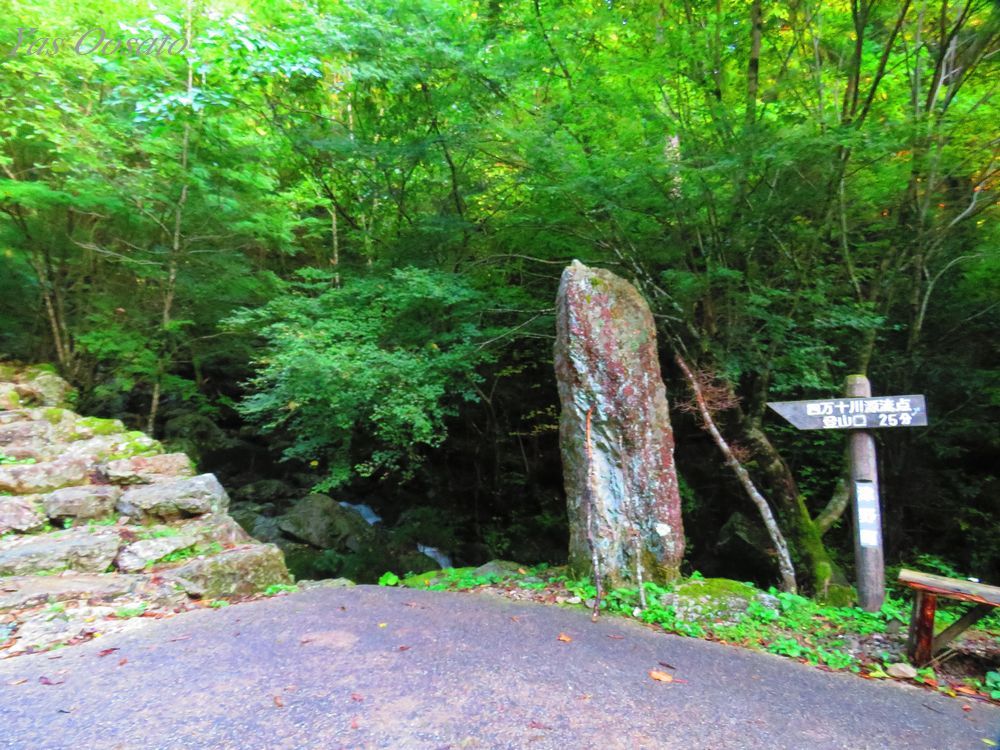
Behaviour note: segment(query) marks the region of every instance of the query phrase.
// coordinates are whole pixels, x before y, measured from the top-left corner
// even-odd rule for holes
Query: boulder
[[[732,626],[738,624],[753,600],[777,612],[779,605],[777,598],[759,591],[751,585],[723,578],[708,578],[706,579],[691,579],[677,585],[672,592],[661,596],[660,603],[665,607],[673,607],[677,621],[705,626],[718,625]]]
[[[36,506],[37,496],[14,496],[10,497],[0,497],[0,536],[12,531],[21,533],[34,531],[42,527],[45,522],[45,517],[38,512]]]
[[[557,336],[554,350],[556,375],[561,405],[560,444],[570,529],[569,564],[575,575],[586,575],[592,570],[590,541],[594,541],[601,574],[609,586],[635,584],[640,564],[644,580],[663,582],[677,577],[684,550],[680,497],[673,455],[674,444],[665,391],[660,371],[654,321],[646,302],[632,285],[607,270],[591,269],[576,261],[563,272],[557,298]]]
[[[328,496],[320,494],[311,494],[296,502],[288,513],[278,518],[278,527],[286,533],[319,548],[327,549],[346,550],[356,552],[369,545],[376,534],[362,516],[351,508],[345,508]]]
[[[48,492],[66,486],[79,485],[87,482],[92,463],[87,457],[68,455],[64,455],[54,460],[31,464],[17,465],[0,465],[0,492],[8,492],[14,494],[32,494]]]
[[[899,679],[915,679],[918,673],[916,668],[909,664],[904,662],[890,664],[886,669],[886,673],[890,676]]]
[[[123,493],[120,489],[111,485],[83,485],[83,486],[63,488],[46,495],[42,502],[45,513],[49,518],[56,519],[64,518],[93,519],[103,518],[113,514],[116,502]]]
[[[75,639],[88,639],[96,636],[103,629],[97,624],[98,618],[114,615],[115,609],[111,606],[80,606],[68,611],[61,611],[42,616],[28,617],[19,624],[14,645],[4,650],[6,654],[43,651],[57,647]]]
[[[122,485],[143,484],[172,479],[190,477],[194,475],[192,462],[185,453],[171,453],[148,456],[140,456],[110,461],[103,471],[112,483]]]
[[[0,425],[0,448],[6,453],[8,448],[13,445],[20,447],[31,447],[37,450],[43,449],[51,444],[53,435],[53,425],[46,421],[29,419]]]
[[[123,572],[132,573],[141,571],[149,565],[174,552],[191,547],[196,544],[196,540],[193,536],[182,534],[172,536],[156,537],[131,543],[119,551],[115,562],[116,567]]]
[[[55,371],[47,366],[36,366],[29,368],[23,372],[20,378],[24,386],[31,394],[28,400],[42,406],[57,407],[67,406],[74,399],[75,391],[69,383],[57,375]]]
[[[257,540],[265,542],[276,542],[283,538],[279,525],[278,518],[260,515],[256,517],[250,531],[250,535]]]
[[[69,569],[86,573],[100,573],[105,571],[117,555],[121,543],[116,531],[89,532],[85,527],[45,535],[28,537],[14,541],[0,547],[0,575],[20,575]]]
[[[198,542],[205,544],[216,542],[225,546],[230,546],[244,544],[253,541],[252,537],[232,518],[226,513],[204,515],[180,524],[176,528],[183,533],[195,536]]]
[[[4,578],[0,590],[0,612],[73,599],[110,599],[124,594],[132,590],[142,579],[137,576],[106,574],[82,574],[77,575],[27,576],[13,576]]]
[[[177,582],[189,595],[197,597],[217,597],[253,594],[273,584],[290,584],[291,582],[281,551],[274,545],[266,544],[235,548],[215,555],[195,558],[163,574],[165,579]]]
[[[225,491],[214,475],[204,474],[199,476],[129,489],[125,491],[117,503],[117,512],[135,519],[157,518],[166,520],[211,513],[220,513],[226,511],[229,501]]]
[[[486,563],[480,566],[473,571],[473,576],[478,577],[494,576],[503,577],[507,577],[518,574],[518,571],[526,569],[520,563],[498,559]]]
[[[715,545],[706,547],[700,557],[693,562],[693,566],[707,575],[725,575],[736,571],[744,580],[767,581],[772,579],[776,563],[776,555],[773,542],[760,522],[738,511],[731,514],[719,530]]]

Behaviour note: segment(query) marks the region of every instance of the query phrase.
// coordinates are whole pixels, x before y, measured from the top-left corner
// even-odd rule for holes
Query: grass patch
[[[293,584],[271,584],[264,589],[262,593],[265,596],[273,596],[284,593],[290,593],[298,591],[298,586]]]
[[[114,613],[116,618],[123,619],[128,619],[141,616],[147,611],[147,604],[141,603],[134,606],[118,608]]]

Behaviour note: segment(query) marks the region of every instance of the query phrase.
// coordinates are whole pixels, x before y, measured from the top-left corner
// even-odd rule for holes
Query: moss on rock
[[[689,579],[675,585],[673,591],[661,597],[661,604],[673,607],[678,620],[689,623],[734,625],[739,621],[752,602],[756,600],[766,605],[776,606],[774,598],[761,592],[752,585],[724,578],[709,578],[707,579]]]
[[[97,436],[106,436],[125,432],[125,426],[120,420],[95,417],[79,417],[76,422],[76,428],[72,437],[75,439],[85,439]]]

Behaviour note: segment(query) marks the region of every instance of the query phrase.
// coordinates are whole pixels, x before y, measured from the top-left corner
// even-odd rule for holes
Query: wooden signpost
[[[848,451],[854,524],[855,554],[859,603],[866,611],[877,611],[883,604],[885,591],[882,535],[875,444],[870,429],[924,426],[928,424],[925,401],[923,395],[886,396],[872,397],[870,383],[864,375],[851,375],[846,379],[846,398],[785,402],[769,402],[767,405],[799,429],[836,430],[850,430]]]

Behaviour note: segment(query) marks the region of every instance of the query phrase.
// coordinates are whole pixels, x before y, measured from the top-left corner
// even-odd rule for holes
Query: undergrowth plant
[[[634,618],[674,634],[731,643],[788,657],[836,670],[847,670],[877,678],[887,678],[886,668],[893,658],[889,652],[883,651],[862,663],[849,647],[849,639],[898,630],[909,618],[912,602],[891,591],[879,612],[869,612],[857,607],[830,606],[800,595],[779,591],[773,587],[763,592],[746,583],[755,593],[745,611],[725,621],[691,620],[679,616],[675,605],[663,603],[678,585],[663,586],[648,581],[644,585],[646,606],[642,608],[637,587],[620,587],[604,592],[599,608],[607,613]],[[541,566],[509,573],[478,575],[473,568],[446,569],[418,576],[400,577],[390,572],[382,576],[379,584],[391,586],[403,584],[426,589],[459,591],[497,585],[511,588],[561,590],[566,595],[556,600],[592,608],[597,591],[590,579],[574,580]],[[943,611],[939,612],[938,628],[942,629],[959,617],[959,611]],[[1000,694],[1000,673],[991,672],[985,688]],[[933,670],[918,670],[917,681],[937,684]],[[994,616],[983,621],[977,627],[990,631],[999,630]],[[702,576],[695,574],[688,580],[703,580]]]

